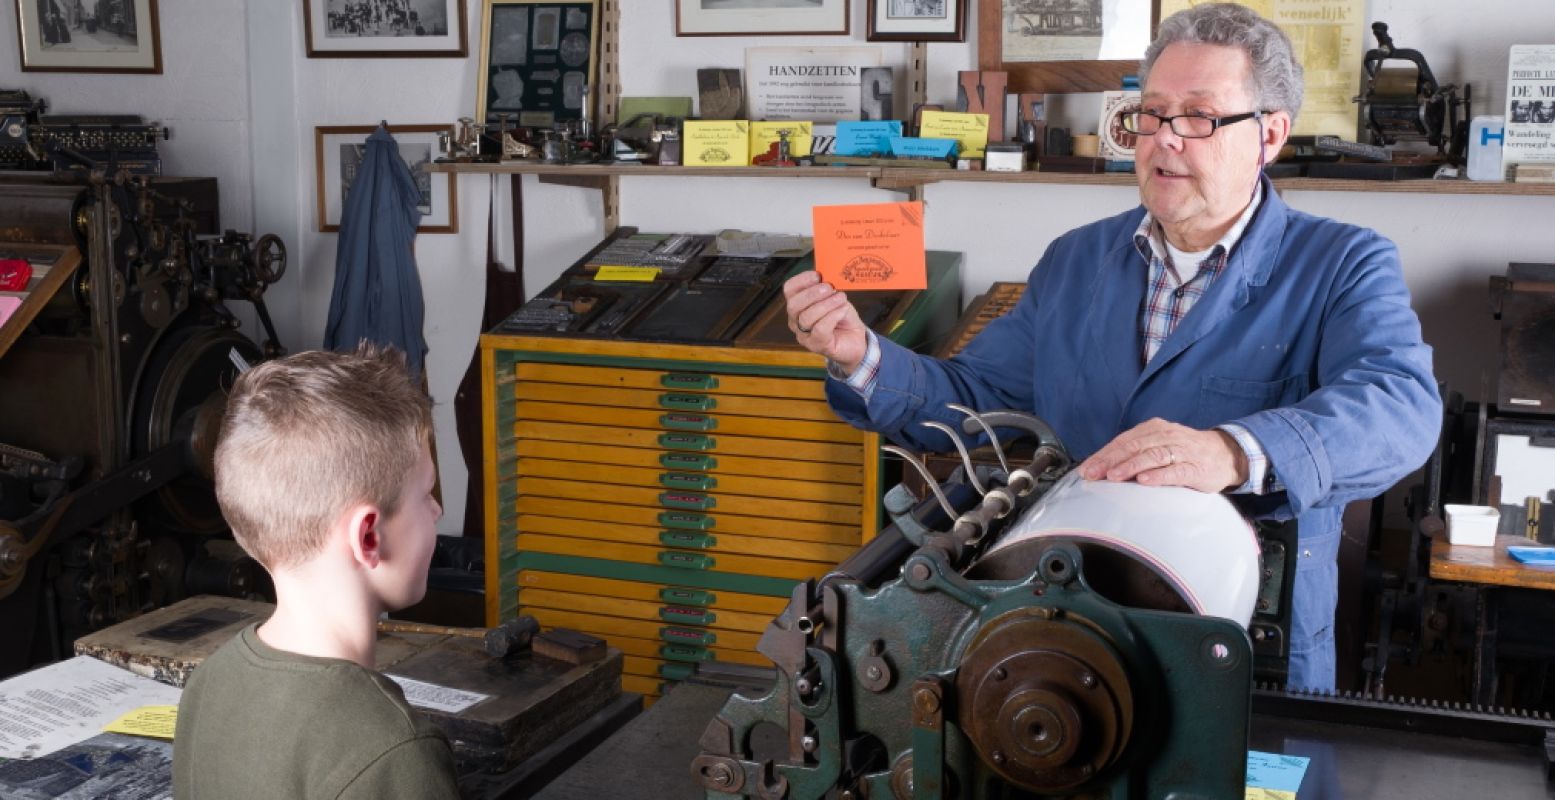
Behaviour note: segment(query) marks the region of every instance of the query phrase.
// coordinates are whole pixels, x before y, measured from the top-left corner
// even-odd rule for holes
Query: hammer
[[[530,615],[521,615],[484,633],[484,649],[489,656],[500,659],[505,657],[511,653],[529,646],[533,638],[539,631],[538,621]]]

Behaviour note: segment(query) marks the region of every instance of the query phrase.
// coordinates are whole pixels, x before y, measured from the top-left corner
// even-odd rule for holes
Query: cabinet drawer
[[[602,597],[613,597],[648,602],[671,603],[677,605],[701,605],[776,617],[789,602],[783,598],[724,591],[714,591],[641,582],[581,576],[535,570],[521,570],[518,575],[519,588],[580,593]]]
[[[820,422],[837,422],[837,417],[824,400],[805,400],[768,396],[757,397],[689,391],[627,389],[573,384],[523,381],[514,387],[514,400],[572,404],[608,408],[655,409],[662,411],[690,411],[765,418],[809,420]]]
[[[640,639],[633,637],[618,636],[609,640],[609,644],[627,655],[655,659],[667,662],[698,663],[704,661],[713,661],[759,667],[773,667],[771,660],[759,653],[719,647],[709,647],[674,645],[661,641]]]
[[[655,601],[649,602],[620,598],[601,597],[573,592],[564,592],[533,588],[519,588],[519,605],[524,608],[546,608],[620,617],[683,627],[702,627],[718,630],[757,633],[763,632],[772,620],[772,615],[723,610],[705,607],[673,605]]]
[[[499,427],[498,446],[517,440],[541,440],[642,448],[752,457],[766,457],[777,452],[788,459],[837,463],[856,467],[864,462],[862,443],[817,442],[771,438],[760,436],[730,436],[713,433],[686,432],[596,424],[526,420],[521,422]]]
[[[718,647],[755,652],[760,636],[753,633],[731,630],[672,625],[662,622],[536,607],[522,607],[522,612],[534,616],[544,628],[567,627],[609,640],[613,637],[628,637],[660,641],[685,646]]]
[[[839,564],[857,551],[855,546],[662,528],[543,516],[519,515],[517,528],[524,533],[577,537],[651,547],[664,547],[706,551],[715,554],[740,555]]]
[[[777,474],[792,482],[861,485],[865,475],[862,466],[795,460],[784,458],[739,456],[692,451],[664,450],[530,439],[515,442],[510,454],[518,460],[542,460],[612,465],[632,468],[682,472],[703,472],[721,479],[725,477],[765,478]],[[544,475],[548,477],[578,477],[573,475]]]
[[[592,406],[521,400],[513,404],[513,418],[520,427],[520,436],[527,436],[522,427],[531,422],[556,422],[713,434],[721,437],[746,436],[853,444],[862,444],[863,432],[842,423],[744,417],[724,414]]]
[[[623,673],[620,680],[622,691],[641,694],[645,699],[645,704],[650,704],[656,699],[662,697],[665,681],[661,679],[645,677]]]
[[[700,492],[615,485],[604,486],[586,482],[541,478],[519,477],[517,489],[519,496],[542,497],[577,500],[601,503],[605,502],[746,516],[799,520],[857,526],[863,516],[858,504],[848,505]]]
[[[544,478],[574,481],[582,483],[713,492],[722,495],[777,498],[858,506],[862,500],[862,488],[858,483],[850,484],[828,483],[801,479],[754,477],[660,466],[653,468],[622,466],[607,461],[599,463],[521,457],[516,464],[516,473],[522,478]],[[774,463],[770,468],[773,475],[789,476],[782,465]],[[621,449],[600,448],[608,453],[618,453]],[[686,462],[688,466],[698,462]]]
[[[861,526],[740,516],[722,513],[708,513],[555,498],[538,497],[520,494],[514,502],[514,510],[519,515],[531,514],[566,518],[616,522],[644,526],[659,526],[679,530],[688,530],[769,538],[785,538],[837,544],[855,547],[861,542]]]
[[[821,576],[831,569],[836,563],[816,562],[718,554],[709,554],[671,548],[660,548],[564,537],[521,533],[517,537],[517,551],[613,560],[698,571],[716,571],[793,580],[803,580]]]
[[[516,364],[513,371],[499,374],[497,381],[499,385],[511,380],[518,385],[531,381],[593,385],[593,386],[666,391],[687,391],[767,397],[816,400],[825,403],[824,385],[822,379],[782,378],[724,374],[697,371],[677,372],[640,369],[586,366],[524,361]]]

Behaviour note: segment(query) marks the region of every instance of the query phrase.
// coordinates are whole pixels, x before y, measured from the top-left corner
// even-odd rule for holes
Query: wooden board
[[[1498,535],[1494,547],[1451,545],[1444,536],[1433,539],[1430,562],[1430,577],[1434,579],[1533,589],[1555,590],[1555,567],[1526,565],[1513,559],[1506,550],[1510,546],[1523,546],[1537,544],[1519,536]]]

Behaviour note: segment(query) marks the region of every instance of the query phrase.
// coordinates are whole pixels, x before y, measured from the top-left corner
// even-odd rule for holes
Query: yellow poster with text
[[[684,147],[684,164],[689,167],[739,167],[749,165],[749,122],[744,120],[687,120],[683,123]]]
[[[959,112],[925,111],[922,115],[922,121],[919,134],[921,138],[955,139],[959,142],[960,158],[982,158],[988,141],[989,115]]]
[[[1346,139],[1356,139],[1359,134],[1354,100],[1365,51],[1372,46],[1366,0],[1240,0],[1241,4],[1250,8],[1276,25],[1290,37],[1293,49],[1304,70],[1304,94],[1301,112],[1291,130],[1291,135],[1334,135]],[[1212,0],[1160,0],[1160,18],[1164,19],[1172,14]]]

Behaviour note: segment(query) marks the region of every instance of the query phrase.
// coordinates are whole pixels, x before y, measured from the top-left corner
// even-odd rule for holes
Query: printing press
[[[801,584],[758,646],[776,665],[775,681],[728,695],[697,740],[690,779],[709,798],[1005,798],[1070,797],[1226,798],[1243,796],[1247,749],[1325,753],[1309,797],[1346,797],[1339,784],[1364,782],[1397,769],[1409,746],[1512,776],[1496,786],[1542,787],[1555,768],[1555,723],[1545,714],[1380,696],[1293,693],[1254,679],[1276,673],[1283,653],[1267,648],[1287,622],[1293,561],[1282,557],[1289,529],[1254,529],[1221,497],[1177,489],[1080,481],[1061,443],[1043,423],[1023,413],[965,413],[961,432],[942,426],[964,460],[963,472],[919,501],[897,489],[886,503],[895,522],[824,578]],[[646,717],[689,738],[708,706],[689,683],[682,717],[673,691]],[[592,756],[541,797],[572,798],[580,785],[601,779]],[[1036,445],[1031,459],[1013,462],[992,434],[1014,430]],[[987,435],[1000,466],[978,468],[962,440]],[[612,759],[643,745],[628,730],[620,749],[597,756]],[[1473,770],[1441,786],[1473,787]],[[892,447],[915,469],[924,469],[918,456]],[[642,734],[662,740],[667,729]]]
[[[0,513],[0,670],[0,677],[66,655],[73,638],[196,593],[257,597],[265,590],[263,570],[232,547],[209,481],[212,452],[223,406],[221,390],[244,367],[282,352],[264,303],[264,291],[284,274],[287,254],[279,238],[219,230],[215,179],[136,176],[128,168],[101,165],[88,169],[0,172],[0,261],[19,277],[12,310],[0,331]],[[262,345],[240,332],[233,301],[251,303],[265,332]]]

